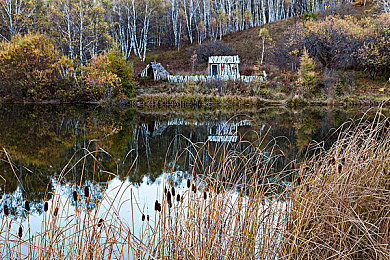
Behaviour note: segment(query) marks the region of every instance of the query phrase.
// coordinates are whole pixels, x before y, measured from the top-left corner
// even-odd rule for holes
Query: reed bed
[[[276,165],[282,154],[277,154],[277,141],[267,144],[259,136],[259,142],[215,145],[204,143],[193,144],[176,154],[177,161],[190,154],[190,170],[178,185],[174,185],[175,162],[166,169],[156,201],[148,208],[143,205],[134,185],[110,172],[117,182],[111,187],[82,182],[69,194],[63,191],[62,181],[76,164],[68,164],[57,179],[58,186],[45,204],[39,232],[33,232],[29,225],[13,217],[3,208],[0,239],[0,251],[3,256],[14,259],[389,259],[390,191],[390,136],[389,119],[378,113],[375,118],[352,121],[337,132],[339,140],[328,150],[318,146],[312,149],[314,155],[301,162],[290,162],[281,169]],[[75,163],[85,163],[88,158],[96,161],[95,152],[83,151],[85,155]],[[13,167],[12,159],[3,149],[3,158]],[[30,214],[25,203],[21,206],[27,220]],[[208,157],[205,164],[205,150]]]
[[[134,99],[130,100],[131,104],[139,106],[158,107],[171,107],[169,106],[182,107],[195,106],[199,107],[216,106],[232,106],[236,107],[249,106],[259,107],[263,106],[269,102],[257,97],[249,97],[230,95],[221,96],[217,95],[204,95],[182,94],[175,94],[171,95],[163,94],[144,94],[146,95],[141,95]]]
[[[285,238],[282,244],[282,252],[283,258],[294,259],[390,259],[389,239],[390,211],[390,142],[390,120],[379,113],[373,119],[369,120],[364,116],[361,120],[349,122],[349,126],[340,131],[337,142],[327,151],[320,149],[319,153],[305,162],[296,174],[302,180],[289,195],[290,201]]]

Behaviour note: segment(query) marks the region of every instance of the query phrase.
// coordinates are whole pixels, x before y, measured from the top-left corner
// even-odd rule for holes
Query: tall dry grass
[[[329,149],[317,148],[314,156],[301,163],[292,162],[279,171],[276,166],[278,158],[276,154],[277,142],[265,144],[263,139],[251,144],[242,141],[237,144],[226,144],[215,146],[208,144],[192,144],[184,153],[177,152],[177,160],[190,152],[191,166],[188,179],[182,181],[183,185],[174,186],[171,174],[175,166],[171,165],[166,174],[162,190],[155,203],[153,213],[138,202],[139,196],[132,185],[122,180],[115,188],[99,188],[90,183],[88,193],[80,183],[76,196],[64,194],[59,184],[49,202],[48,211],[43,213],[40,232],[31,233],[28,225],[24,226],[19,238],[19,228],[23,224],[9,216],[3,216],[0,236],[1,254],[12,259],[186,259],[389,259],[390,175],[389,119],[379,114],[373,119],[364,118],[358,121],[352,121],[340,130],[337,142]],[[89,151],[76,163],[85,163],[86,158],[91,158],[97,162],[94,152]],[[71,171],[73,166],[69,164],[64,169],[58,179],[58,184]],[[128,218],[124,219],[119,212],[128,204]],[[206,165],[201,151],[207,151],[209,159]],[[10,157],[4,150],[5,158],[12,164]]]
[[[389,239],[390,209],[390,120],[378,113],[372,121],[365,118],[358,121],[352,121],[349,126],[340,132],[337,142],[327,151],[322,150],[319,154],[306,161],[297,173],[303,181],[293,189],[289,197],[290,201],[285,238],[282,244],[282,252],[283,258],[290,259],[389,259],[390,255]]]

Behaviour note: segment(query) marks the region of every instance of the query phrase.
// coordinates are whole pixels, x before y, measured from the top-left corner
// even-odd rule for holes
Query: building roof
[[[154,62],[150,62],[146,67],[141,73],[141,77],[147,77],[148,75],[148,70],[150,67],[153,71],[153,76],[154,80],[164,80],[168,78],[169,72],[165,70],[165,69],[160,63]]]
[[[239,64],[240,62],[238,55],[234,55],[236,56],[210,56],[208,62],[210,64],[223,64],[230,63]]]

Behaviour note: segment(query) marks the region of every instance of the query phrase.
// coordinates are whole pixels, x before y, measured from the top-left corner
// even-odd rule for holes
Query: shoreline
[[[170,94],[144,94],[131,99],[125,100],[117,100],[113,102],[104,102],[100,101],[94,102],[78,102],[55,100],[33,101],[20,101],[8,102],[0,101],[0,105],[44,105],[48,104],[59,105],[63,105],[67,104],[72,105],[99,105],[120,106],[132,108],[142,108],[151,107],[155,108],[174,107],[183,108],[188,107],[211,108],[232,107],[236,108],[249,107],[282,106],[296,107],[317,106],[335,106],[339,107],[346,106],[376,106],[384,104],[389,107],[390,103],[390,97],[386,97],[382,99],[378,100],[372,98],[362,97],[346,97],[343,101],[335,100],[311,100],[303,99],[298,100],[298,103],[292,99],[274,100],[251,96],[241,96],[225,95],[221,96],[211,95]]]

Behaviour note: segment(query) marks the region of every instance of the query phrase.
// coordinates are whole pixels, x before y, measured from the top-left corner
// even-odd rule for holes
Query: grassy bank
[[[361,119],[349,122],[336,132],[338,139],[329,150],[324,150],[320,143],[312,147],[312,156],[300,163],[294,161],[287,164],[281,172],[275,171],[277,161],[284,154],[272,154],[278,142],[260,145],[262,139],[251,144],[244,151],[239,152],[224,145],[210,147],[205,144],[193,144],[192,168],[188,180],[183,180],[184,186],[173,185],[174,165],[167,166],[165,180],[162,184],[163,190],[158,195],[152,210],[139,203],[136,187],[125,181],[118,181],[117,187],[98,190],[93,184],[80,186],[70,194],[64,194],[58,186],[53,194],[47,194],[48,207],[43,206],[43,218],[39,232],[30,234],[30,226],[8,215],[4,207],[0,239],[2,254],[13,258],[58,259],[121,259],[131,256],[135,259],[351,259],[388,259],[390,255],[389,235],[390,195],[390,130],[389,119],[378,113],[374,119]],[[202,149],[207,149],[212,154],[209,166],[202,165],[201,153],[196,153]],[[88,158],[97,162],[96,152],[86,152],[84,157],[77,163],[84,164]],[[74,166],[70,164],[63,169],[58,179],[58,183],[69,174]],[[11,163],[11,156],[3,150],[1,155],[2,161]],[[33,218],[24,204],[19,206],[27,219]],[[119,213],[123,210],[128,214],[126,221]],[[121,199],[129,200],[130,204],[125,204]],[[139,229],[134,225],[141,222]]]
[[[277,102],[266,100],[259,97],[253,97],[237,96],[229,95],[223,96],[203,95],[181,94],[153,94],[151,95],[141,95],[135,98],[130,100],[130,104],[134,106],[153,107],[167,107],[171,106],[178,107],[186,107],[190,106],[205,107],[225,107],[229,106],[240,107],[245,106],[260,107],[266,105],[276,104]]]

